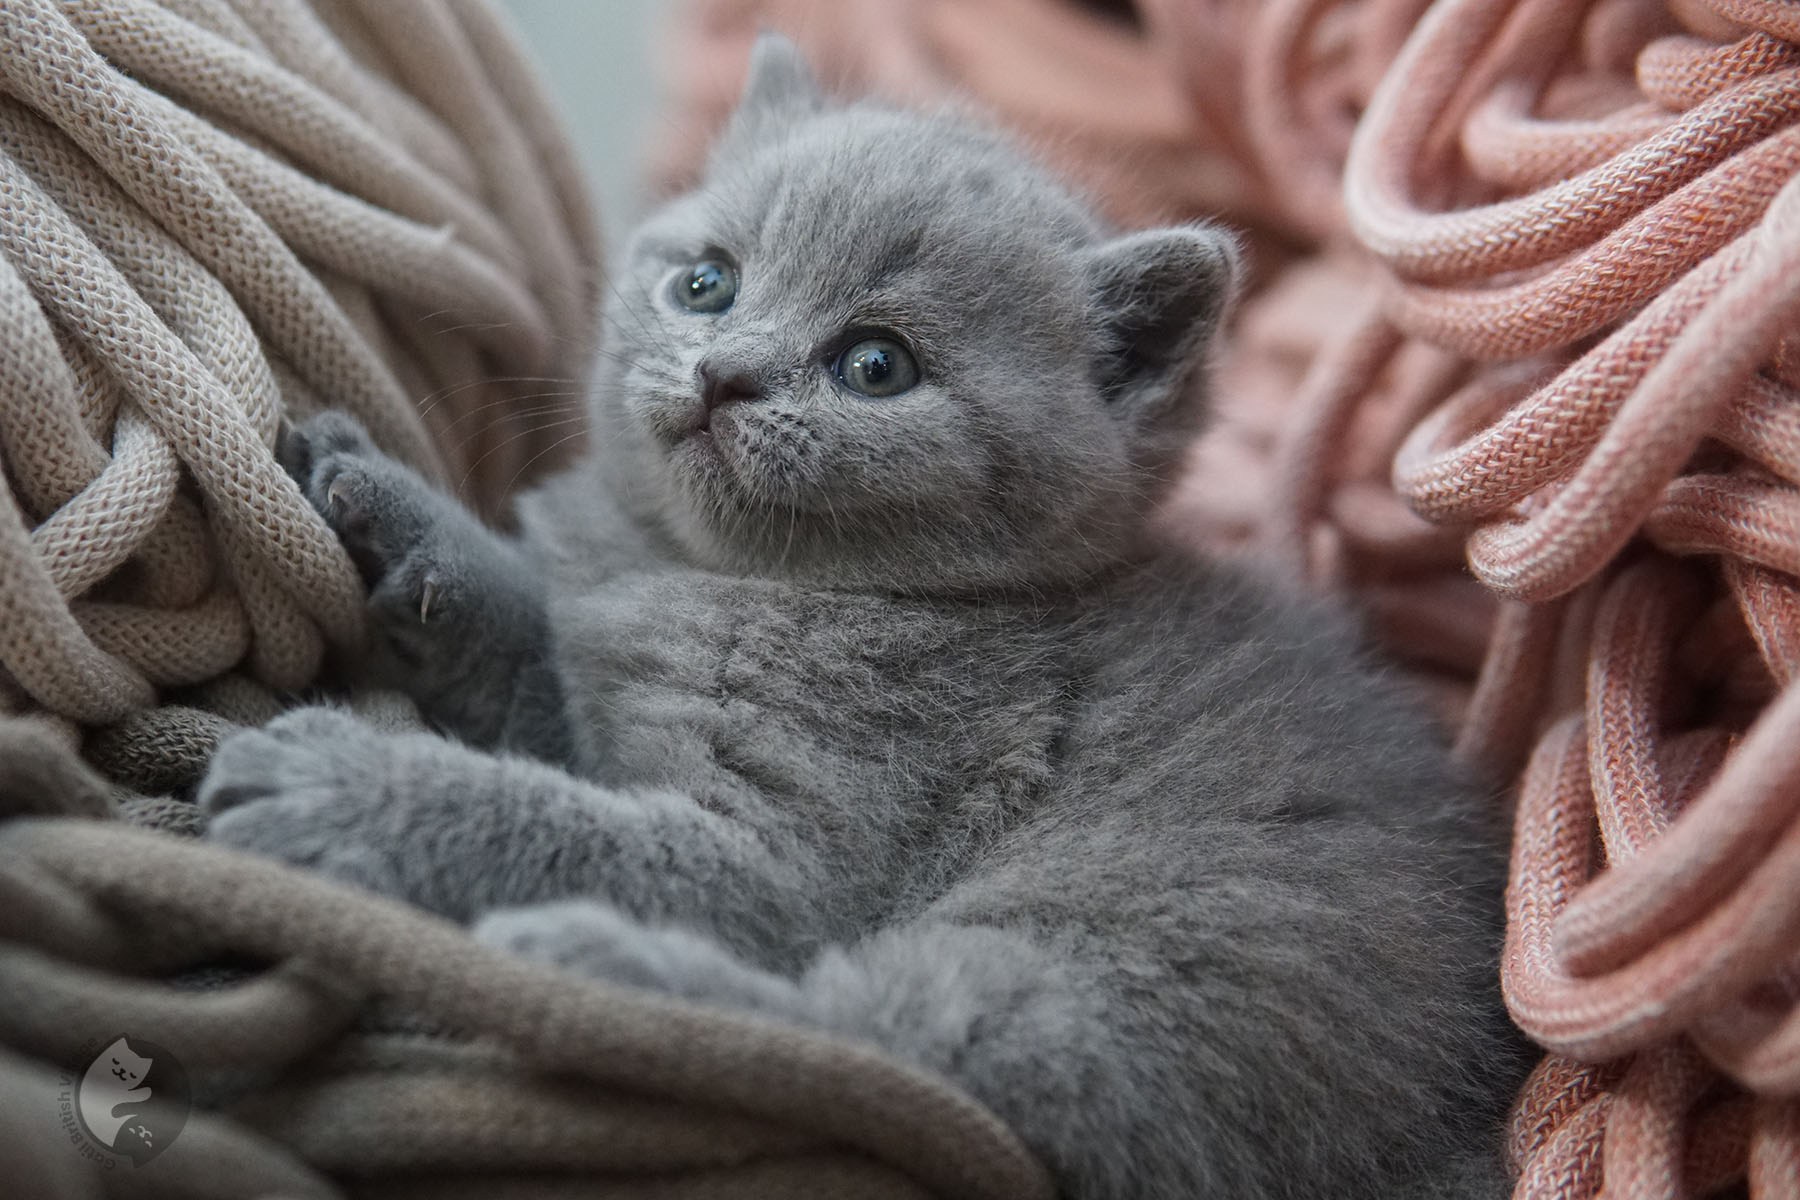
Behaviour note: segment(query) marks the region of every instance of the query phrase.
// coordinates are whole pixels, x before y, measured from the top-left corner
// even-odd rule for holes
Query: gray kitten
[[[1521,1062],[1495,993],[1501,851],[1484,800],[1452,768],[1428,726],[1359,655],[1338,619],[1156,545],[1147,521],[1194,429],[1193,395],[1235,277],[1232,241],[1204,225],[1114,236],[996,135],[955,118],[823,101],[791,45],[764,38],[743,103],[714,151],[705,186],[654,215],[620,264],[588,462],[523,501],[521,543],[505,542],[377,450],[349,419],[318,417],[285,446],[288,463],[362,565],[394,675],[455,740],[381,733],[334,709],[303,710],[226,743],[201,789],[214,839],[311,866],[467,922],[484,938],[574,970],[868,1039],[948,1075],[1004,1117],[1078,1198],[1501,1196],[1499,1118]]]

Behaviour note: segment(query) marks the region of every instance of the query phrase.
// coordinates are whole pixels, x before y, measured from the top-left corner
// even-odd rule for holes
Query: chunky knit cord
[[[1800,537],[1789,338],[1800,320],[1800,146],[1791,5],[1735,3],[1712,11],[1746,26],[1721,45],[1673,29],[1643,42],[1635,57],[1637,92],[1605,115],[1561,123],[1534,118],[1546,48],[1592,32],[1547,6],[1469,1],[1437,5],[1420,24],[1365,109],[1345,169],[1346,221],[1390,275],[1383,309],[1398,330],[1478,360],[1509,360],[1547,352],[1567,363],[1503,411],[1455,398],[1414,428],[1393,459],[1393,486],[1421,515],[1468,529],[1468,566],[1487,586],[1532,608],[1589,591],[1562,649],[1586,661],[1583,711],[1550,727],[1525,775],[1517,820],[1504,983],[1513,1016],[1537,1039],[1567,1059],[1628,1062],[1605,1115],[1582,1117],[1586,1133],[1553,1149],[1563,1168],[1529,1184],[1553,1195],[1675,1196],[1693,1188],[1698,1128],[1743,1144],[1752,1195],[1792,1195],[1798,1185],[1791,1094],[1800,1088],[1800,1033],[1790,968],[1800,947],[1799,698],[1788,690]],[[1520,655],[1502,629],[1477,688],[1501,700],[1471,708],[1465,730],[1527,700],[1523,680],[1554,669],[1555,647]],[[1508,122],[1527,126],[1542,164],[1483,179],[1500,199],[1448,208],[1414,181],[1481,177]],[[1519,1121],[1538,1123],[1549,1093],[1526,1093]],[[1718,1071],[1763,1098],[1747,1105],[1717,1083]]]
[[[98,726],[156,704],[165,690],[238,673],[280,690],[309,683],[327,646],[353,647],[362,635],[362,588],[344,551],[274,460],[281,418],[329,405],[355,412],[386,447],[494,513],[503,493],[575,435],[597,280],[593,222],[569,154],[508,30],[475,0],[352,7],[287,0],[159,4],[146,0],[10,0],[0,8],[0,506],[0,709]]]

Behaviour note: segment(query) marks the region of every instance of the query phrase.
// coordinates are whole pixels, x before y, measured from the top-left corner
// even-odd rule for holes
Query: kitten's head
[[[1185,226],[1110,237],[1075,198],[993,132],[956,117],[826,101],[791,43],[767,34],[757,44],[743,101],[714,149],[703,185],[654,214],[631,242],[608,313],[609,346],[596,415],[634,502],[700,562],[716,568],[909,591],[1035,586],[1077,578],[1130,553],[1197,420],[1190,397],[1235,278],[1233,242],[1211,227]]]

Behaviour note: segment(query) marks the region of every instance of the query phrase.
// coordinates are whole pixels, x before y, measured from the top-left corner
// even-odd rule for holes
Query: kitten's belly
[[[624,579],[559,607],[556,617],[567,692],[592,776],[611,785],[675,785],[705,801],[710,793],[748,785],[777,800],[853,796],[872,806],[937,806],[948,798],[980,804],[1013,803],[1044,781],[1051,744],[1063,718],[1063,681],[1041,665],[1053,656],[1021,652],[1038,634],[1035,621],[991,607],[911,604],[882,597],[806,590],[764,581],[673,573]]]

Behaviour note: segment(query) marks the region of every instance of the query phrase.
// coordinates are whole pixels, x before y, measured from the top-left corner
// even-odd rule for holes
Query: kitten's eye
[[[697,264],[675,280],[673,291],[675,300],[684,307],[701,313],[717,313],[728,309],[734,301],[738,283],[736,272],[729,264],[715,260],[706,260]]]
[[[917,384],[920,377],[920,370],[912,354],[900,343],[890,338],[876,337],[860,341],[847,348],[839,357],[834,367],[835,374],[850,390],[867,396],[884,397],[904,392]]]

